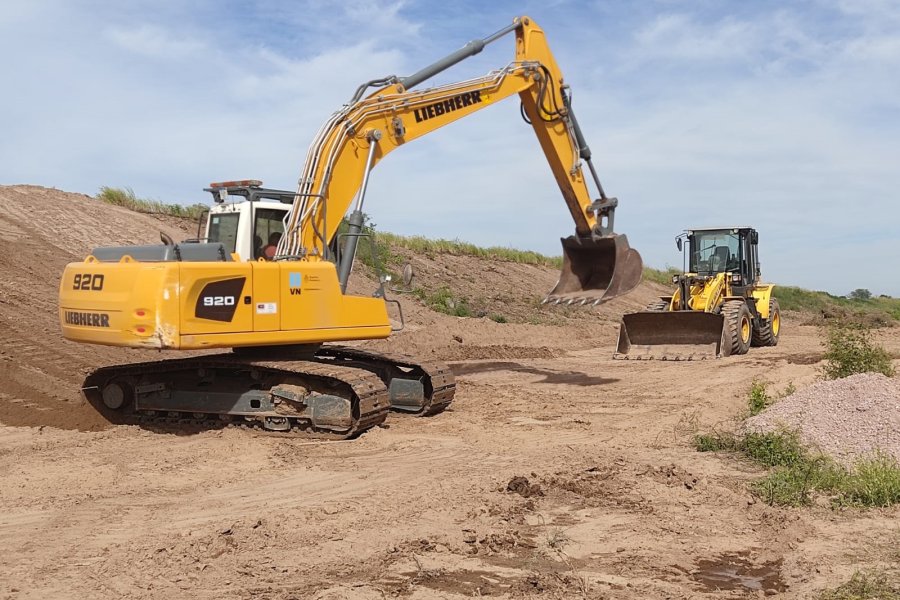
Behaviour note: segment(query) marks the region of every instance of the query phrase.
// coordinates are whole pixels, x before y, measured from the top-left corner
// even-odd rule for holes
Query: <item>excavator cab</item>
[[[260,180],[243,180],[212,183],[203,190],[212,194],[215,203],[207,214],[205,243],[221,243],[228,253],[237,253],[242,260],[271,260],[275,247],[284,231],[284,220],[291,208],[295,196],[294,192],[265,188]]]

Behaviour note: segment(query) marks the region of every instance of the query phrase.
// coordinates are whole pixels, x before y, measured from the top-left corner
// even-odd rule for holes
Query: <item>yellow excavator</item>
[[[78,342],[163,350],[204,350],[230,347],[231,352],[99,368],[88,375],[82,387],[86,398],[112,422],[207,425],[237,423],[327,439],[351,437],[382,422],[390,408],[420,416],[444,409],[454,397],[455,383],[448,366],[400,355],[388,355],[330,343],[385,338],[391,334],[384,280],[372,296],[350,295],[346,290],[358,244],[363,234],[363,204],[372,169],[392,150],[508,97],[519,95],[523,117],[533,128],[575,223],[575,234],[562,240],[565,266],[546,302],[594,305],[630,291],[641,281],[641,256],[612,228],[617,199],[606,196],[591,161],[591,154],[572,111],[571,94],[550,51],[543,31],[526,16],[490,36],[467,43],[463,48],[408,77],[389,76],[367,82],[320,128],[310,147],[296,192],[271,189],[254,180],[222,182],[206,188],[215,200],[206,220],[206,236],[176,244],[165,238],[162,245],[95,248],[85,261],[67,265],[60,284],[59,316],[64,338]],[[507,65],[482,77],[418,91],[413,88],[507,34],[515,33],[515,59]],[[587,163],[599,197],[592,197],[581,165]],[[338,231],[345,215],[350,227]]]
[[[753,346],[775,346],[778,342],[781,326],[780,308],[773,294],[773,285],[762,283],[758,249],[759,233],[751,227],[726,227],[688,230],[676,237],[677,248],[685,251],[686,272],[672,276],[676,288],[671,296],[662,297],[641,312],[624,315],[620,327],[615,358],[678,360],[694,360],[744,354]]]

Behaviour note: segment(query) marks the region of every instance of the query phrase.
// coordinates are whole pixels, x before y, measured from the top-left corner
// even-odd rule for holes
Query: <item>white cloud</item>
[[[900,296],[900,277],[885,276],[882,266],[900,260],[897,238],[900,140],[900,6],[889,1],[782,3],[728,6],[674,1],[645,5],[558,3],[551,10],[538,3],[491,5],[492,14],[505,14],[490,24],[464,4],[432,7],[413,2],[358,0],[350,2],[260,0],[237,8],[208,0],[186,6],[178,2],[141,2],[90,6],[59,2],[12,2],[0,16],[0,52],[13,59],[2,65],[6,93],[0,97],[5,139],[0,149],[3,183],[33,183],[92,193],[102,185],[131,186],[138,194],[170,201],[205,201],[199,189],[211,180],[256,177],[275,187],[293,188],[314,131],[364,81],[389,74],[409,74],[470,40],[498,29],[514,14],[528,13],[541,24],[575,95],[575,107],[607,192],[620,198],[617,225],[653,266],[681,263],[671,238],[684,227],[724,223],[746,223],[760,228],[766,278],[844,293],[859,286]],[[519,118],[516,100],[512,99],[396,151],[374,172],[366,208],[383,229],[559,252],[557,237],[571,233],[572,222],[532,132]],[[434,83],[457,81],[506,64],[512,55],[512,39],[503,39],[463,65],[436,77]]]
[[[141,55],[149,57],[169,59],[179,59],[188,58],[206,50],[205,45],[194,39],[179,38],[163,28],[150,25],[142,25],[135,27],[116,26],[108,28],[105,32],[106,37],[122,49]]]

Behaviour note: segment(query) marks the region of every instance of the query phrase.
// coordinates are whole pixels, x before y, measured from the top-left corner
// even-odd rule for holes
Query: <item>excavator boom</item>
[[[531,124],[575,224],[575,234],[563,240],[564,267],[559,283],[546,298],[554,302],[598,303],[631,291],[640,281],[642,266],[639,254],[628,246],[627,238],[612,231],[617,199],[607,197],[591,162],[591,153],[572,110],[570,93],[546,41],[544,33],[529,17],[520,17],[507,28],[483,40],[474,40],[458,51],[407,78],[391,76],[369,82],[358,89],[352,100],[326,122],[310,147],[279,254],[287,258],[319,259],[327,256],[342,216],[356,203],[350,216],[351,234],[340,262],[340,278],[345,287],[359,228],[368,174],[387,154],[405,144],[511,96],[519,96],[525,118]],[[418,91],[410,89],[510,32],[516,33],[516,58],[505,67],[480,78]],[[581,161],[587,162],[599,197],[594,199],[589,191]],[[363,97],[368,87],[378,88]]]

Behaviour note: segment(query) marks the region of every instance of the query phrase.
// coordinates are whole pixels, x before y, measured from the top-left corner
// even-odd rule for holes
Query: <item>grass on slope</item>
[[[859,318],[871,325],[889,325],[900,319],[900,298],[894,298],[885,296],[873,297],[866,299],[853,299],[837,296],[821,291],[813,291],[791,286],[784,286],[776,285],[775,294],[782,309],[819,313],[825,316],[840,318],[851,316]]]
[[[152,214],[158,214],[195,220],[208,209],[204,204],[198,204],[187,206],[176,204],[168,204],[155,200],[138,198],[131,188],[122,189],[103,186],[96,198],[101,201],[110,204],[123,207],[136,212]]]

